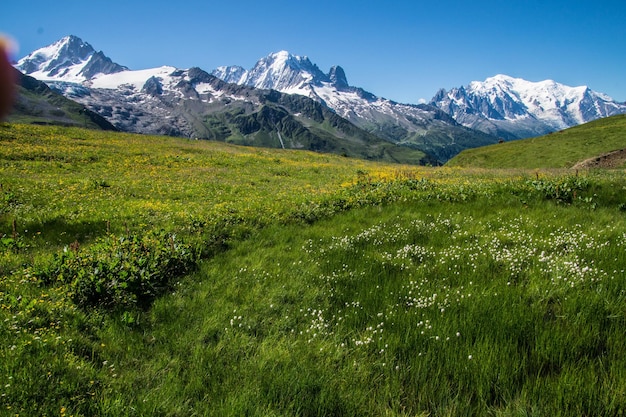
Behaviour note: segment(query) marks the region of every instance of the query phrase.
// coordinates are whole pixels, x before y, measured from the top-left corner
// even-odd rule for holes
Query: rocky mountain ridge
[[[17,68],[31,73],[68,97],[76,100],[107,118],[120,129],[143,133],[162,133],[211,139],[213,135],[201,120],[208,118],[206,112],[221,112],[224,108],[215,104],[215,99],[221,99],[222,93],[202,91],[209,82],[197,86],[179,78],[187,70],[165,67],[134,71],[117,64],[102,66],[99,73],[93,74],[96,66],[87,66],[94,55],[93,48],[87,44],[81,47],[78,37],[70,36],[54,44],[32,53],[18,62]],[[254,89],[271,89],[287,94],[298,94],[316,101],[369,135],[402,149],[409,154],[419,151],[432,156],[426,158],[430,163],[441,164],[463,149],[494,143],[497,138],[461,126],[445,113],[431,106],[419,105],[403,105],[377,97],[359,88],[349,86],[344,70],[336,65],[326,75],[306,57],[299,57],[282,50],[259,61],[253,71],[246,71],[239,67],[224,67],[214,73],[236,84]],[[244,101],[254,94],[247,90],[244,96],[231,96],[229,100]],[[197,101],[174,106],[172,100]],[[65,69],[52,64],[63,61],[67,63]],[[229,140],[241,141],[234,134]]]

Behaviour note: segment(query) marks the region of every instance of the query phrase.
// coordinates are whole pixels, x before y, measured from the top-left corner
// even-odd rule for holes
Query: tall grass
[[[356,210],[304,228],[300,226],[268,228],[223,255],[202,264],[200,273],[173,295],[158,300],[153,309],[140,319],[146,324],[136,331],[131,354],[121,348],[112,358],[131,390],[118,392],[118,406],[108,409],[109,413],[135,415],[128,406],[138,407],[138,414],[175,414],[166,404],[176,404],[181,414],[246,415],[619,415],[626,404],[624,392],[623,291],[626,241],[623,218],[615,223],[615,209],[595,209],[596,224],[587,226],[589,208],[560,207],[551,202],[526,208],[501,206],[485,215],[486,201],[473,201],[468,203],[396,204]],[[126,337],[129,328],[113,323],[102,337],[108,345]]]
[[[462,170],[399,167],[306,153],[268,151],[160,138],[105,136],[80,130],[9,127],[2,142],[3,230],[2,277],[0,281],[0,410],[7,415],[109,415],[113,416],[178,415],[338,416],[491,415],[622,415],[626,409],[624,347],[626,258],[626,181],[621,171],[588,173]],[[165,272],[168,256],[176,256],[169,233],[176,233],[176,246],[193,249],[195,272],[185,276],[173,271],[167,278],[144,267],[147,259]],[[114,289],[119,299],[82,303],[76,285],[79,280]],[[166,294],[120,292],[127,283],[152,281],[168,283]],[[102,273],[104,264],[118,266],[118,259],[126,263],[123,272]],[[123,253],[128,236],[141,236]],[[145,303],[132,303],[133,295],[145,297]],[[11,219],[20,220],[14,233]],[[95,162],[87,155],[99,151]]]

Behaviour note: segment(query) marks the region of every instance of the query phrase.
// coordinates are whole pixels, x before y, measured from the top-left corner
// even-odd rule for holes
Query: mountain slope
[[[398,146],[383,140],[351,124],[315,101],[304,97],[289,98],[286,94],[226,83],[198,68],[184,70],[166,66],[144,70],[132,71],[120,66],[75,37],[66,38],[19,61],[18,67],[29,69],[46,80],[52,88],[103,116],[119,129],[130,132],[168,135],[217,140],[246,145],[313,150],[371,159],[378,159],[406,163],[434,163],[434,160],[421,151]]]
[[[285,51],[281,51],[260,59],[254,67],[248,71],[238,66],[217,68],[212,74],[228,82],[260,88],[271,89],[291,94],[298,94],[309,97],[329,107],[338,114],[360,127],[391,142],[423,150],[433,155],[440,161],[445,161],[463,149],[489,144],[497,142],[497,138],[481,132],[476,132],[458,124],[449,116],[433,106],[402,104],[378,97],[360,88],[349,85],[344,70],[338,66],[332,67],[328,74],[324,73],[306,57],[296,56]]]
[[[18,86],[18,95],[12,111],[7,118],[8,122],[17,123],[48,124],[85,127],[106,130],[118,130],[104,118],[96,113],[52,90],[44,83],[15,70],[15,76]]]
[[[532,82],[503,75],[498,75],[481,82],[474,81],[465,87],[454,88],[450,91],[440,90],[430,103],[451,115],[455,120],[465,126],[507,139],[516,139],[541,135],[556,131],[612,115],[626,113],[626,104],[616,102],[606,95],[592,91],[587,87],[571,87],[549,80],[538,82]]]
[[[544,136],[513,141],[464,151],[449,161],[446,165],[451,166],[491,168],[522,168],[526,169],[545,168],[572,168],[580,162],[592,158],[601,160],[606,155],[626,148],[626,115],[616,115],[606,118],[600,119]],[[622,153],[613,153],[612,162],[616,162]],[[591,161],[579,167],[592,166]]]

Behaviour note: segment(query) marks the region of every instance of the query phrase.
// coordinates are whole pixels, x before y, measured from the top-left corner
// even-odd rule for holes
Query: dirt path
[[[593,168],[618,168],[624,166],[626,163],[626,149],[623,149],[615,151],[602,155],[598,156],[579,162],[572,167],[572,169]]]

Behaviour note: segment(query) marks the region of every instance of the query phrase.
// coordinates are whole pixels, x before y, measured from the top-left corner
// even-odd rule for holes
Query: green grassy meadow
[[[247,148],[212,142],[89,131],[83,129],[2,124],[0,132],[0,415],[93,416],[520,416],[624,415],[626,411],[626,180],[625,170],[430,168],[377,163],[308,152]]]

